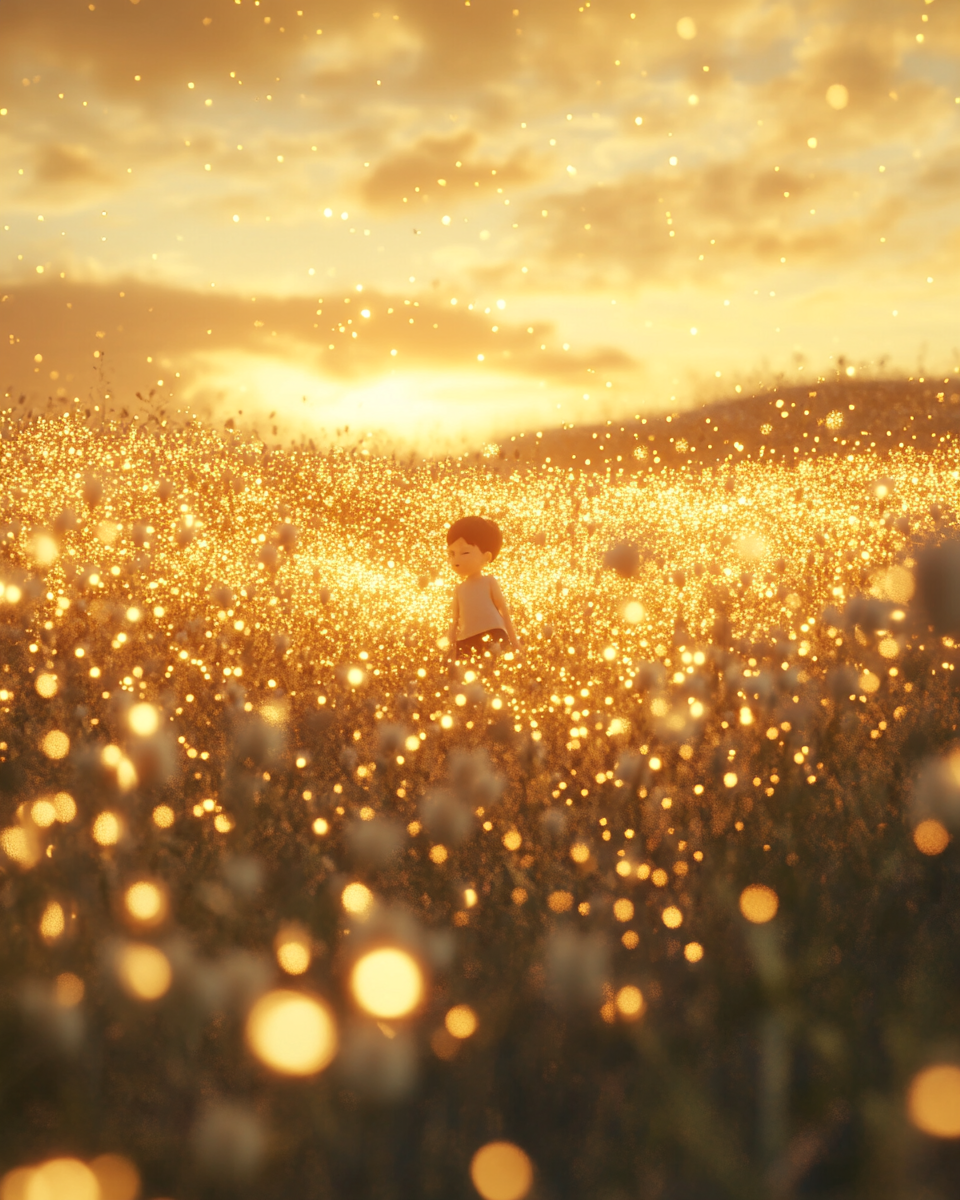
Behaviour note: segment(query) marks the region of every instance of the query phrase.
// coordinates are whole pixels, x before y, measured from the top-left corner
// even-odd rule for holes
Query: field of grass
[[[99,423],[80,411],[0,415],[0,1160],[2,1200],[261,1198],[672,1200],[804,1196],[947,1200],[960,1177],[960,921],[957,647],[960,635],[958,395],[948,385],[841,383],[777,391],[679,415],[528,434],[459,458],[403,461],[354,448],[267,447],[234,431],[152,418]],[[512,607],[523,651],[456,664],[445,643],[451,590],[444,531],[467,512],[495,517],[505,536],[494,570]]]

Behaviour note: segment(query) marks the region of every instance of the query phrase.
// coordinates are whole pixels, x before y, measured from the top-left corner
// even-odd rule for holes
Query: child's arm
[[[451,625],[449,635],[450,647],[452,651],[456,651],[457,634],[459,623],[459,607],[458,596],[456,587],[454,587],[452,607],[452,612]]]
[[[512,646],[519,649],[520,641],[510,616],[507,604],[496,578],[489,576],[491,598],[496,608],[504,620],[504,625]]]

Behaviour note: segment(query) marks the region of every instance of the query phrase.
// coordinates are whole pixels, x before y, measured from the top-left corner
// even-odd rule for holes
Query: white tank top
[[[504,629],[503,618],[493,603],[490,588],[492,577],[482,575],[474,579],[467,579],[456,586],[459,612],[457,639],[463,640],[492,629]]]

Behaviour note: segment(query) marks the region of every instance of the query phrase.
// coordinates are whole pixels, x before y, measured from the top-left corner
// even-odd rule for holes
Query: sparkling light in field
[[[324,1002],[304,993],[281,989],[269,992],[255,1003],[247,1019],[246,1030],[248,1043],[256,1056],[267,1066],[281,1074],[300,1076],[313,1075],[324,1069],[336,1055],[338,1043],[336,1025],[332,1012]]]
[[[476,1152],[471,1162],[470,1175],[473,1183],[483,1200],[522,1200],[528,1193],[533,1183],[533,1169],[529,1158],[525,1152],[513,1143],[502,1141],[489,1142]]]
[[[416,960],[405,951],[389,946],[369,952],[359,959],[351,971],[350,986],[357,1003],[371,1015],[385,1019],[406,1016],[418,1006],[423,996],[424,983],[422,971]]]

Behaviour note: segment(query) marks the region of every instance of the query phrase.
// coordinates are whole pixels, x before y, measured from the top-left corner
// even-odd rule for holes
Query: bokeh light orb
[[[23,1200],[101,1200],[101,1189],[96,1175],[86,1164],[77,1159],[64,1157],[49,1160],[31,1171],[22,1193]]]
[[[67,1008],[74,1007],[82,1001],[85,993],[85,987],[83,981],[76,975],[71,972],[64,972],[57,976],[54,986],[54,996],[58,1005]]]
[[[57,811],[54,802],[46,798],[42,798],[35,801],[30,808],[30,816],[37,828],[49,828],[57,821]]]
[[[64,933],[66,924],[64,910],[60,903],[55,900],[50,900],[45,907],[39,926],[39,930],[44,940],[49,943],[55,941]]]
[[[621,1016],[629,1020],[638,1019],[642,1014],[645,1007],[645,1001],[639,988],[634,985],[626,985],[618,990],[615,999],[616,1007]]]
[[[747,920],[754,924],[763,924],[772,920],[776,915],[779,905],[779,899],[776,892],[764,885],[750,885],[742,891],[739,901],[739,907],[742,914]]]
[[[907,1108],[910,1119],[915,1126],[923,1132],[936,1137],[948,1139],[960,1138],[960,1067],[952,1064],[937,1064],[920,1071],[912,1080],[907,1093]]]
[[[130,710],[127,717],[128,724],[132,732],[138,736],[145,737],[153,735],[159,727],[160,715],[155,706],[146,702],[134,704]]]
[[[385,1019],[402,1017],[414,1010],[420,1002],[424,991],[423,973],[415,958],[404,950],[392,947],[384,947],[369,952],[361,957],[354,966],[350,978],[351,991],[360,1007],[373,1016]]]
[[[533,1167],[528,1155],[519,1147],[509,1141],[495,1141],[486,1144],[474,1154],[470,1167],[470,1174],[474,1187],[484,1200],[521,1200],[528,1195],[533,1183]]]
[[[459,1004],[450,1009],[446,1014],[444,1023],[447,1030],[453,1037],[463,1040],[469,1038],[475,1033],[478,1026],[478,1020],[475,1012],[469,1005]]]
[[[309,969],[312,959],[311,939],[308,931],[297,923],[292,923],[282,926],[273,942],[278,964],[285,973],[295,976],[302,975]]]
[[[99,814],[95,819],[92,830],[92,835],[95,842],[102,847],[115,846],[120,839],[123,829],[121,818],[116,814],[110,811],[106,811]]]
[[[927,856],[937,856],[945,850],[950,840],[950,833],[940,821],[931,818],[920,822],[915,829],[913,835],[914,844],[921,853]]]
[[[65,824],[70,823],[77,816],[77,808],[76,801],[68,792],[60,791],[53,798],[53,803],[57,822]]]
[[[51,698],[58,694],[59,688],[59,681],[57,675],[50,673],[41,673],[36,677],[35,684],[35,689],[42,698]]]
[[[118,953],[116,964],[117,975],[121,985],[130,996],[141,1001],[154,1001],[166,994],[172,983],[173,973],[169,959],[159,948],[145,943],[127,943]]]
[[[342,893],[341,900],[344,910],[354,916],[363,916],[367,914],[373,905],[373,894],[363,883],[356,882],[346,885]]]
[[[251,1008],[246,1024],[246,1037],[250,1049],[263,1064],[280,1074],[292,1076],[309,1076],[323,1070],[336,1055],[338,1046],[336,1022],[330,1008],[321,1000],[301,992],[283,989],[267,992]]]
[[[150,880],[139,880],[130,885],[124,893],[124,904],[127,915],[138,924],[145,926],[155,926],[161,924],[168,914],[168,900],[165,888]]]
[[[46,757],[52,760],[61,760],[69,753],[70,745],[70,740],[67,734],[59,730],[50,730],[44,737],[41,743],[41,748]]]
[[[100,1200],[136,1200],[140,1193],[141,1185],[140,1175],[134,1163],[123,1155],[109,1153],[98,1156],[90,1161],[89,1166],[96,1178],[100,1189]]]

